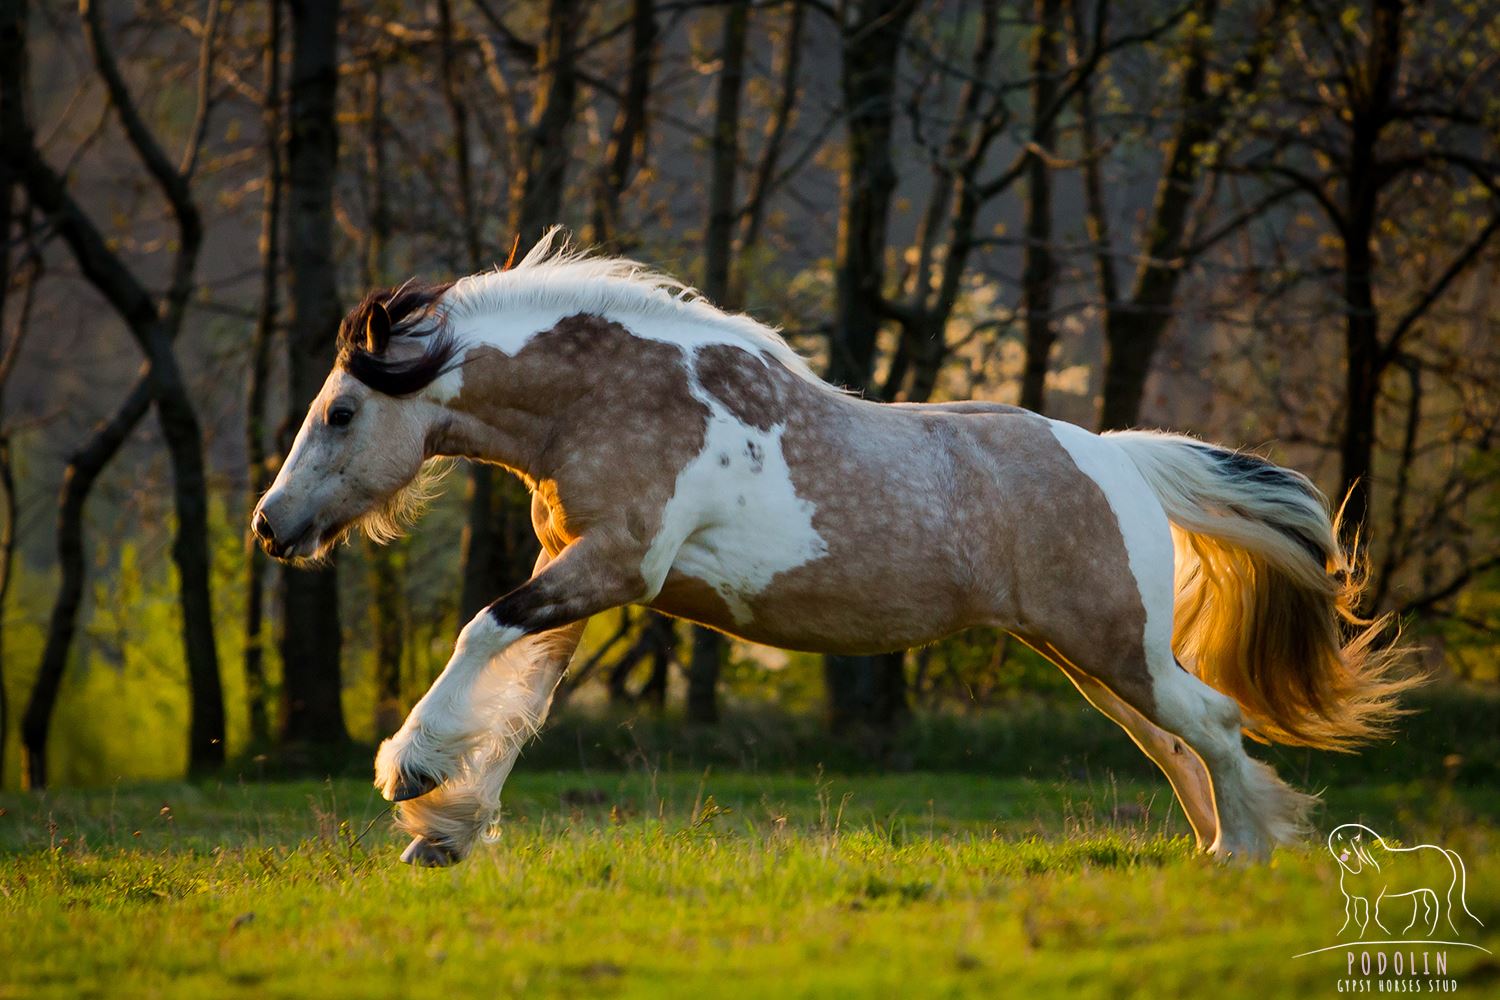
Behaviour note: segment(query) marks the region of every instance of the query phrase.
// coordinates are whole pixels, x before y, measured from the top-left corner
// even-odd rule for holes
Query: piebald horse
[[[387,540],[413,511],[429,460],[452,456],[504,466],[528,485],[541,552],[530,579],[490,605],[460,631],[450,662],[377,755],[375,783],[414,838],[402,860],[428,866],[459,862],[498,816],[501,787],[526,739],[537,730],[589,616],[634,602],[758,643],[822,653],[870,653],[910,648],[977,625],[1007,630],[1046,655],[1166,773],[1202,847],[1222,857],[1260,858],[1299,834],[1312,800],[1244,752],[1241,733],[1289,744],[1343,748],[1383,730],[1406,682],[1391,675],[1395,653],[1374,648],[1381,623],[1355,619],[1358,580],[1322,494],[1302,475],[1246,454],[1175,435],[1136,431],[1100,435],[1001,403],[877,404],[826,385],[772,328],[716,308],[685,286],[629,260],[581,253],[553,232],[512,268],[433,285],[412,283],[368,295],[341,324],[337,360],[251,524],[272,557],[299,563],[320,560],[355,527]]]

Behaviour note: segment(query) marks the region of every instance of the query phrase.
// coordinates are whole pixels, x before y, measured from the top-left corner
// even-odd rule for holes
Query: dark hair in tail
[[[1401,713],[1397,696],[1425,680],[1397,669],[1409,651],[1395,640],[1382,641],[1393,624],[1389,615],[1363,619],[1358,611],[1364,584],[1363,566],[1355,551],[1340,546],[1338,521],[1321,492],[1303,475],[1258,458],[1171,434],[1131,431],[1104,435],[1127,454],[1158,497],[1172,525],[1177,556],[1173,646],[1178,658],[1208,684],[1237,701],[1247,716],[1247,732],[1262,740],[1343,751],[1383,734]]]

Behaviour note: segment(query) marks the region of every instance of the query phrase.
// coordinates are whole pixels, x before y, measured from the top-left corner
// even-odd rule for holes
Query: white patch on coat
[[[721,596],[739,626],[753,619],[749,600],[765,590],[776,575],[827,555],[829,547],[813,525],[814,505],[797,494],[781,443],[786,424],[778,423],[766,431],[743,423],[701,387],[690,366],[690,390],[710,411],[702,450],[678,473],[672,497],[663,509],[662,524],[642,562],[641,571],[648,587],[647,601],[656,596],[671,569],[707,583]]]
[[[1169,523],[1160,502],[1125,451],[1106,439],[1075,425],[1051,419],[1047,425],[1078,468],[1098,485],[1113,512],[1126,548],[1129,565],[1138,589],[1146,617],[1143,641],[1152,672],[1171,664],[1158,664],[1152,654],[1162,650],[1170,651],[1174,594],[1174,549]]]

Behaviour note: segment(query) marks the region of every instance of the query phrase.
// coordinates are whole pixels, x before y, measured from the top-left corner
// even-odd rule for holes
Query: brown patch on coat
[[[650,604],[653,608],[671,616],[711,627],[723,629],[735,621],[733,614],[723,596],[707,582],[672,569],[668,575],[660,593]]]
[[[476,456],[505,465],[522,476],[541,503],[533,508],[534,525],[548,549],[559,551],[586,532],[603,539],[621,561],[639,560],[660,528],[662,512],[674,492],[677,473],[703,449],[709,409],[692,395],[683,352],[675,346],[634,336],[619,324],[594,315],[579,314],[561,319],[552,329],[536,335],[513,357],[491,347],[472,348],[464,357],[461,393],[446,404],[454,420],[442,442],[448,453]]]
[[[712,344],[698,347],[693,356],[695,373],[702,388],[743,423],[763,431],[768,430],[783,419],[784,409],[777,380],[765,362],[747,350],[732,345]]]

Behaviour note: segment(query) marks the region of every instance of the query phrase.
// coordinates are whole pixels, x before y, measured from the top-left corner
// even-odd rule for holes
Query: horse
[[[1460,855],[1437,845],[1424,844],[1411,847],[1392,847],[1370,827],[1350,822],[1333,829],[1328,838],[1327,847],[1340,866],[1340,887],[1345,899],[1345,919],[1340,934],[1353,922],[1362,938],[1371,922],[1390,934],[1380,917],[1381,905],[1390,900],[1404,900],[1411,905],[1412,917],[1401,932],[1408,931],[1422,919],[1428,936],[1435,934],[1440,916],[1456,934],[1459,930],[1454,919],[1455,908],[1483,927],[1483,922],[1468,909],[1466,901],[1466,868]]]
[[[1202,849],[1221,858],[1259,859],[1302,834],[1313,800],[1245,753],[1242,737],[1344,749],[1386,730],[1410,681],[1397,675],[1395,647],[1376,642],[1387,622],[1356,617],[1361,581],[1322,493],[1303,475],[1250,454],[1151,430],[1102,434],[996,402],[878,403],[826,384],[772,327],[719,309],[685,285],[633,261],[581,250],[554,229],[515,266],[437,284],[414,282],[370,293],[341,322],[335,361],[272,484],[252,513],[252,530],[270,556],[302,565],[322,560],[356,527],[378,541],[393,537],[418,513],[431,461],[452,457],[499,465],[525,481],[540,551],[532,575],[463,626],[446,667],[375,757],[375,783],[413,839],[402,860],[430,867],[460,862],[497,821],[501,789],[525,740],[539,728],[588,617],[635,602],[751,642],[826,654],[866,654],[911,648],[975,626],[1006,630],[1046,656],[1166,774]]]

